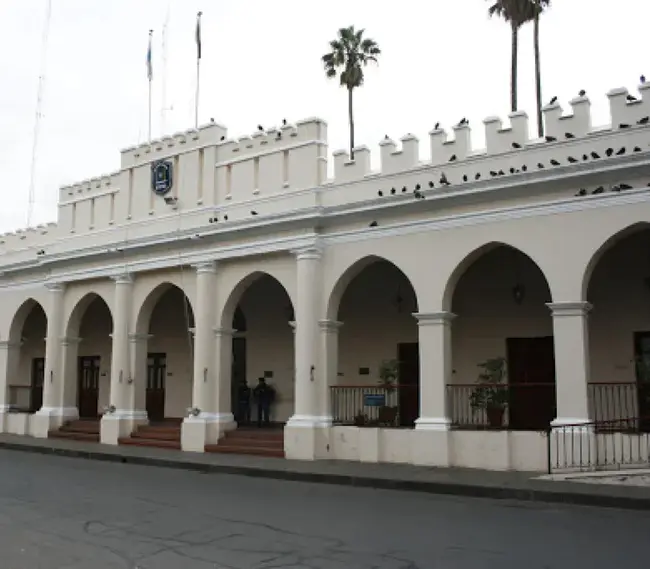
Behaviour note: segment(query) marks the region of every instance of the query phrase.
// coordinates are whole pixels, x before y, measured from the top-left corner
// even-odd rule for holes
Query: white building
[[[236,139],[227,139],[225,127],[213,124],[122,151],[120,171],[60,189],[58,223],[0,236],[0,430],[29,437],[70,436],[111,443],[156,442],[188,451],[237,450],[233,409],[233,378],[246,377],[251,387],[262,376],[278,391],[271,418],[283,426],[285,456],[310,460],[321,458],[545,471],[548,459],[546,430],[551,425],[579,438],[605,421],[627,442],[642,445],[641,460],[647,460],[647,423],[637,420],[650,414],[644,359],[650,360],[650,97],[650,84],[643,84],[640,101],[627,101],[627,90],[610,91],[611,126],[592,128],[588,98],[573,99],[569,116],[556,104],[544,109],[547,135],[558,140],[530,140],[527,114],[513,113],[506,128],[498,118],[485,119],[486,150],[472,150],[469,125],[455,126],[453,140],[442,129],[430,132],[430,158],[421,163],[417,137],[381,141],[381,171],[370,172],[370,149],[357,147],[352,162],[345,151],[334,152],[334,179],[327,179],[327,126],[317,118]],[[482,361],[503,357],[507,363],[502,414],[471,406]],[[398,385],[391,389],[377,388],[382,361],[398,360]],[[271,431],[247,431],[248,445],[274,453]],[[156,173],[152,164],[171,169],[171,189]]]

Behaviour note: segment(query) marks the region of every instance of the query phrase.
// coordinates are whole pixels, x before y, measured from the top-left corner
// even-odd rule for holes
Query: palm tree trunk
[[[535,68],[536,93],[537,103],[538,135],[541,139],[544,135],[544,127],[542,113],[542,97],[541,74],[540,45],[539,29],[540,23],[539,13],[537,14],[534,21],[534,46]]]
[[[511,24],[512,28],[512,40],[511,63],[511,112],[517,111],[518,104],[517,104],[518,62],[518,27],[514,22]]]
[[[353,106],[353,89],[348,87],[348,101],[349,123],[349,131],[350,153],[350,159],[353,160],[354,158],[354,129]]]

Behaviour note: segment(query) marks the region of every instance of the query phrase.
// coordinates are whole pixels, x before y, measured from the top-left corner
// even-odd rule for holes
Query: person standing
[[[258,379],[258,384],[253,391],[253,396],[257,406],[257,421],[258,427],[262,427],[262,425],[269,426],[270,422],[270,408],[275,396],[275,392],[274,388],[266,383],[265,378],[262,377]]]
[[[237,398],[238,396],[238,411],[237,422],[241,424],[249,424],[251,420],[251,390],[247,383],[246,379],[243,377],[239,384]]]

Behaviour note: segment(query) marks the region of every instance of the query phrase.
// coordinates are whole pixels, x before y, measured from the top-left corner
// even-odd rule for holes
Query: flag
[[[149,81],[151,81],[153,76],[152,61],[152,38],[153,30],[149,30],[149,41],[148,45],[146,61],[147,67],[147,76]]]
[[[197,59],[201,60],[201,25],[200,20],[203,13],[199,11],[197,14],[197,21],[196,26],[195,37],[197,48]]]

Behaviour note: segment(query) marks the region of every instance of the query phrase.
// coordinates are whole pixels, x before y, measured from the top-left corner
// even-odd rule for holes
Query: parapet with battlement
[[[505,121],[496,116],[484,119],[485,147],[477,150],[472,145],[472,127],[465,122],[452,127],[450,132],[441,127],[429,131],[429,152],[423,162],[418,136],[408,133],[398,141],[387,138],[379,143],[379,170],[371,171],[371,148],[364,146],[355,147],[353,160],[345,149],[333,152],[333,178],[327,179],[327,124],[321,119],[313,118],[259,130],[247,136],[229,138],[225,127],[213,122],[198,129],[179,133],[123,150],[119,171],[90,179],[59,189],[58,223],[0,235],[0,252],[39,247],[60,237],[110,231],[117,226],[138,226],[141,233],[155,221],[194,216],[203,211],[218,211],[223,220],[235,221],[257,209],[270,213],[319,206],[337,206],[369,200],[367,192],[356,192],[354,186],[364,180],[377,180],[378,187],[399,175],[419,169],[429,169],[436,177],[443,173],[451,184],[475,184],[493,177],[596,160],[615,159],[625,153],[649,152],[648,127],[650,122],[650,83],[638,86],[639,95],[631,95],[627,89],[614,89],[608,93],[610,116],[609,124],[598,126],[592,124],[590,98],[581,95],[569,101],[570,111],[566,112],[557,101],[543,108],[546,138],[531,138],[528,114],[522,111],[511,113]],[[152,165],[161,160],[169,161],[173,168],[173,184],[169,193],[161,197],[152,191]]]

